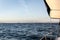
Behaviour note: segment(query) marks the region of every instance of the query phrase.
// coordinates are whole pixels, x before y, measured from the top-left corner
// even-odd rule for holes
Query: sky
[[[46,10],[46,7],[43,0],[0,0],[0,22],[52,22],[50,21],[54,22],[58,22],[58,19],[53,19],[49,18],[48,14]]]

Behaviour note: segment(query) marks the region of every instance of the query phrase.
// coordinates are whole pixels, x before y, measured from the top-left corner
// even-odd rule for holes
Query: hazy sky
[[[44,0],[0,0],[0,22],[50,22],[50,19],[47,13],[45,5],[43,1]],[[57,22],[59,20],[53,20],[53,22]]]

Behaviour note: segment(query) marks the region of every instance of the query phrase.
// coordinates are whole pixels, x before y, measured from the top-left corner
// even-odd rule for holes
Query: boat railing
[[[45,39],[43,40],[47,40],[47,36],[48,36],[54,32],[51,32],[47,34],[43,34],[45,35],[41,38],[39,39],[42,40],[44,37]],[[57,36],[56,37],[57,39]],[[50,38],[50,40],[51,40],[51,39]]]

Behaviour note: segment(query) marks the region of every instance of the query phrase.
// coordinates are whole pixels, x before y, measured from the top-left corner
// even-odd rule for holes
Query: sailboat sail
[[[44,0],[44,2],[46,6],[48,14],[49,16],[50,14],[50,8],[46,1],[47,0]]]
[[[60,0],[44,0],[45,4],[46,4],[47,10],[48,13],[51,18],[60,18]]]

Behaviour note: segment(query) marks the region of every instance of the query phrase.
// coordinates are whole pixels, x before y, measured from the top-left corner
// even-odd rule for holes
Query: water
[[[52,33],[48,35],[48,37],[51,36],[56,37],[57,35],[57,31],[58,23],[52,23],[54,24],[46,23],[0,23],[0,40],[40,40],[40,38],[49,33],[52,32]]]

